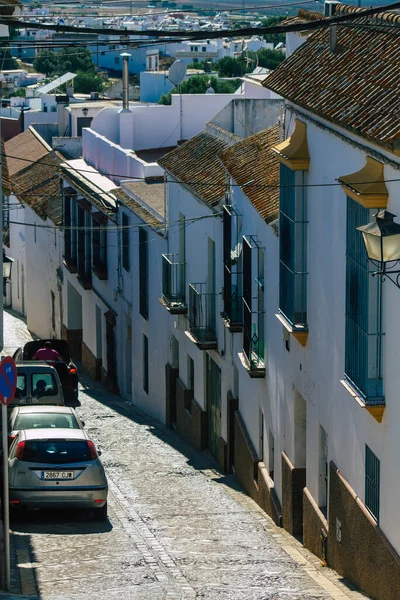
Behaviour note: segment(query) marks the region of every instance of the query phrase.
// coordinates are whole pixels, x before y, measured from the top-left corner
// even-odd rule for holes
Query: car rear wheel
[[[95,520],[101,521],[105,521],[107,518],[108,507],[107,506],[107,501],[104,505],[104,506],[97,508],[94,509],[94,512]]]

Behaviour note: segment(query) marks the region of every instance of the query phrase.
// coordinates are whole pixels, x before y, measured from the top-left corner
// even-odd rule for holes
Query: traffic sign
[[[17,383],[17,370],[16,365],[12,357],[5,357],[0,364],[0,403],[6,406],[11,402],[14,397]]]

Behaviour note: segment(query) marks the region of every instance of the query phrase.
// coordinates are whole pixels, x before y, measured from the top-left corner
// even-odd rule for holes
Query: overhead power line
[[[207,39],[216,39],[226,37],[251,36],[257,34],[263,35],[271,33],[281,33],[312,30],[329,27],[332,24],[338,24],[363,18],[387,11],[391,11],[400,8],[400,1],[392,4],[372,8],[350,13],[335,15],[333,17],[325,18],[321,14],[321,19],[305,23],[296,23],[279,26],[243,28],[233,30],[203,31],[177,31],[150,29],[143,32],[135,31],[134,36],[139,37],[165,38],[184,37],[196,40]],[[81,27],[62,25],[46,25],[46,30],[69,33],[110,35],[129,36],[130,34],[128,30],[108,28],[86,28],[83,32]],[[17,28],[43,29],[43,24],[26,22],[27,21],[14,21],[13,26]],[[1,17],[0,24],[10,25],[10,21]],[[394,23],[390,23],[392,27],[400,27]]]

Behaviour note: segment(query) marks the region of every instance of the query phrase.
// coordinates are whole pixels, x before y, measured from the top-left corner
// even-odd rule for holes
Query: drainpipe
[[[120,55],[123,59],[123,75],[122,79],[123,85],[123,111],[129,111],[129,68],[128,64],[129,58],[131,54],[125,52]]]

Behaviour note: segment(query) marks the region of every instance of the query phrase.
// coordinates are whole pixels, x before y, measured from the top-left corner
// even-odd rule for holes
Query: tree
[[[33,65],[36,70],[44,73],[48,76],[56,76],[61,75],[69,71],[76,72],[81,71],[95,73],[95,66],[92,60],[91,52],[87,48],[71,47],[63,47],[61,51],[56,52],[46,49],[39,52],[33,62]]]
[[[276,68],[285,60],[285,56],[283,52],[264,48],[261,48],[258,52],[258,65],[272,70]]]
[[[181,86],[183,94],[204,94],[209,87],[212,87],[216,93],[234,93],[240,85],[240,79],[229,81],[222,80],[212,76],[206,75],[193,75],[183,82]],[[171,104],[171,95],[179,93],[178,88],[175,88],[167,94],[163,94],[158,103],[161,104],[167,105]]]
[[[270,27],[278,25],[282,21],[287,17],[283,15],[278,16],[272,16],[262,19],[261,23],[263,27]],[[263,36],[266,41],[274,44],[274,46],[281,42],[285,43],[285,33],[276,33],[274,34],[266,34]]]
[[[56,55],[53,51],[48,49],[44,49],[37,54],[33,62],[33,66],[35,70],[46,75],[51,76],[56,71],[57,65],[57,60]]]
[[[103,89],[103,80],[97,73],[93,72],[78,71],[77,75],[73,82],[75,92],[85,94],[92,92],[101,92]]]
[[[9,47],[5,47],[0,49],[0,69],[3,70],[11,70],[20,68],[20,66],[18,62],[11,56],[11,53]]]

